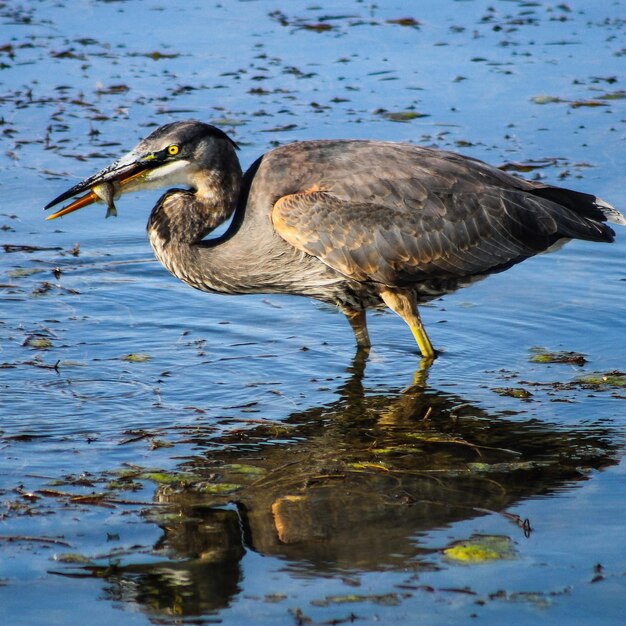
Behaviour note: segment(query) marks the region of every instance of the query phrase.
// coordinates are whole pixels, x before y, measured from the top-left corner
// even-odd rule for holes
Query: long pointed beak
[[[88,193],[78,198],[68,205],[62,208],[54,213],[47,216],[45,220],[52,220],[77,210],[95,202],[101,199],[91,190]],[[61,200],[57,200],[52,202],[43,209],[46,210]]]
[[[148,159],[135,158],[132,152],[126,156],[69,189],[47,204],[44,208],[44,211],[63,201],[87,191],[85,194],[75,199],[71,203],[45,218],[51,220],[70,213],[103,199],[111,208],[113,204],[113,197],[128,190],[128,186],[132,183],[137,184],[146,171],[158,164]]]

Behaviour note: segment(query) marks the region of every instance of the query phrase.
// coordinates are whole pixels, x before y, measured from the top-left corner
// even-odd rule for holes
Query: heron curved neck
[[[203,173],[198,179],[196,190],[172,189],[164,194],[153,209],[147,225],[148,237],[156,257],[168,271],[184,282],[198,289],[227,293],[241,293],[238,283],[240,279],[241,259],[235,259],[228,242],[232,233],[238,226],[233,222],[227,234],[221,237],[204,241],[205,237],[229,219],[234,213],[240,193],[242,176],[238,160],[220,172]],[[234,222],[240,222],[235,215]],[[235,265],[239,268],[235,275]]]

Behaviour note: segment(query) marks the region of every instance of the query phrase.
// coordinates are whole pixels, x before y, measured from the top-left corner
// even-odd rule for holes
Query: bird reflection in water
[[[493,512],[506,512],[523,498],[549,494],[574,481],[585,480],[588,470],[615,464],[616,447],[610,442],[613,435],[606,427],[566,428],[531,419],[492,415],[457,396],[426,387],[423,372],[408,389],[373,393],[363,388],[363,360],[356,360],[351,373],[332,404],[295,412],[285,422],[260,424],[216,438],[200,436],[193,442],[212,451],[184,461],[180,469],[199,478],[183,488],[159,487],[154,498],[161,505],[147,517],[162,528],[162,536],[154,547],[156,562],[147,563],[144,555],[134,562],[131,554],[116,565],[83,567],[83,575],[105,578],[107,598],[139,605],[148,613],[193,616],[219,611],[243,591],[241,559],[250,550],[283,560],[282,568],[310,576],[390,570],[401,572],[438,567],[439,551],[420,545],[420,536],[434,529]],[[523,532],[502,517],[502,533],[521,538]],[[208,481],[218,489],[206,490]]]

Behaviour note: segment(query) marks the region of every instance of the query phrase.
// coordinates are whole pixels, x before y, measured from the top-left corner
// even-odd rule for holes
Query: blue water
[[[621,624],[625,611],[624,387],[579,385],[578,375],[625,370],[626,230],[612,246],[575,242],[424,307],[422,314],[435,347],[443,349],[422,386],[405,393],[418,367],[417,351],[405,324],[391,313],[369,315],[373,349],[363,373],[354,361],[353,337],[342,315],[312,301],[278,296],[227,297],[196,293],[167,274],[154,259],[145,237],[145,221],[158,192],[127,195],[118,202],[119,218],[106,220],[99,204],[55,222],[45,222],[41,206],[73,184],[121,155],[158,124],[193,117],[219,125],[237,140],[244,166],[275,145],[303,138],[344,137],[409,141],[463,152],[494,164],[547,162],[523,174],[596,194],[625,209],[625,2],[552,4],[495,0],[364,3],[231,1],[219,3],[105,2],[46,2],[0,6],[0,183],[0,259],[0,621],[13,624],[90,624],[205,623],[320,623],[353,618],[359,623],[466,623],[474,614],[482,623]],[[465,566],[445,558],[443,549],[478,534],[509,537],[515,558]],[[528,360],[533,347],[584,354],[587,364],[539,364]],[[193,485],[169,487],[147,476],[153,470],[194,473]],[[259,466],[265,482],[228,473],[233,464]],[[242,482],[244,487],[230,494],[208,494],[202,484]],[[125,471],[137,471],[133,489],[117,489],[110,482]],[[529,519],[534,529],[528,538],[501,511]],[[501,464],[496,475],[472,473],[476,463]],[[523,388],[532,394],[527,400],[500,394],[500,388]],[[388,117],[406,112],[424,114],[404,123]],[[71,501],[94,492],[107,495],[102,501]],[[414,439],[425,427],[432,443]],[[391,22],[413,17],[414,27]]]

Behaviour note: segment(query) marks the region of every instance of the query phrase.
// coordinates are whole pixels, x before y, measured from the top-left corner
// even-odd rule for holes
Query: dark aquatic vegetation
[[[338,306],[351,322],[359,348],[370,348],[365,316],[366,309],[388,306],[407,322],[424,358],[431,360],[436,354],[422,324],[417,306],[574,239],[603,242],[613,242],[614,232],[605,222],[625,225],[626,221],[618,211],[596,196],[520,179],[477,160],[440,150],[390,142],[337,140],[300,142],[277,148],[260,157],[243,176],[235,150],[237,146],[223,131],[192,119],[161,126],[119,160],[55,198],[45,209],[78,194],[88,192],[48,218],[64,215],[103,198],[108,205],[107,216],[115,213],[114,196],[134,189],[184,184],[188,189],[170,189],[159,199],[148,220],[149,240],[159,261],[173,274],[196,289],[229,294],[280,293],[309,296]],[[203,238],[234,214],[232,225],[223,237],[207,241]]]

